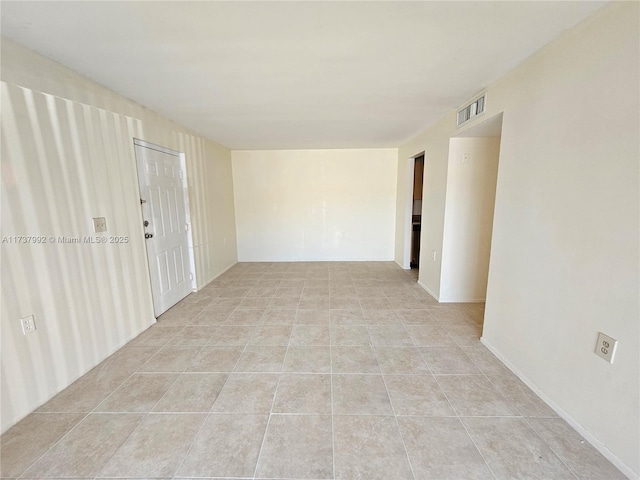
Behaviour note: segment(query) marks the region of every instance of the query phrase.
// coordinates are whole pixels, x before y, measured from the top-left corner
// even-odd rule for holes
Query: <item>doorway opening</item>
[[[422,198],[424,170],[424,153],[423,153],[414,158],[413,186],[412,203],[411,230],[411,246],[410,269],[419,269],[420,252],[420,248],[422,209]]]
[[[154,144],[134,139],[134,146],[137,165],[142,218],[155,316],[159,316],[196,289],[195,266],[190,221],[185,159],[183,154]]]

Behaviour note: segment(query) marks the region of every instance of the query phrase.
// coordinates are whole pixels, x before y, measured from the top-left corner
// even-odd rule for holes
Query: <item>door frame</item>
[[[407,192],[405,204],[404,238],[403,255],[403,263],[402,268],[406,270],[411,269],[411,257],[413,213],[413,200],[414,182],[415,160],[418,157],[425,154],[424,150],[410,157],[406,160],[407,164],[405,184],[405,191]],[[423,191],[424,189],[424,168],[423,170]]]
[[[188,185],[186,163],[186,157],[184,153],[139,139],[134,137],[133,139],[134,151],[136,146],[150,149],[178,157],[180,165],[180,169],[185,173],[182,176],[182,187],[185,210],[185,221],[187,225],[187,235],[189,262],[189,271],[191,287],[192,292],[197,291],[197,285],[194,249],[193,234],[190,210]],[[138,197],[142,200],[142,194],[140,190],[140,180],[139,182],[140,172],[144,171],[143,166],[140,159],[136,155],[136,173],[138,177]],[[146,255],[147,269],[150,274],[148,255]],[[149,277],[150,287],[153,293],[150,275]],[[142,219],[142,205],[140,204],[141,221]],[[146,241],[145,243],[145,252],[146,250]]]

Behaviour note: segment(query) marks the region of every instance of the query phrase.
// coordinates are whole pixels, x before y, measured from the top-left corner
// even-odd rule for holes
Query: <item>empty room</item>
[[[390,480],[639,479],[640,464],[640,4],[635,1],[257,1],[1,1],[1,280],[0,477],[10,479],[385,479]]]

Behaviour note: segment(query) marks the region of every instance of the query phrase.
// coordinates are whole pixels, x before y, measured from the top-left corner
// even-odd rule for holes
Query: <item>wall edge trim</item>
[[[530,380],[523,374],[508,360],[483,336],[480,339],[481,343],[485,346],[515,375],[524,383],[542,400],[586,440],[608,460],[625,475],[632,480],[636,480],[640,479],[640,475],[627,465],[601,442],[543,392]]]

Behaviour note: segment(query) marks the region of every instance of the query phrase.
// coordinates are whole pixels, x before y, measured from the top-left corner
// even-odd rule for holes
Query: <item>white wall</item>
[[[439,302],[476,302],[485,300],[489,265],[500,141],[500,137],[473,137],[469,138],[451,138],[449,151],[443,241],[441,278]],[[431,260],[429,256],[425,255],[426,262]]]
[[[31,235],[48,237],[88,235],[92,233],[91,217],[105,216],[109,234],[130,237],[129,243],[100,245],[2,243],[1,311],[2,349],[2,427],[3,431],[57,393],[154,322],[141,219],[133,143],[134,137],[185,152],[198,284],[200,288],[237,261],[230,150],[205,139],[47,59],[4,39],[2,45],[2,236]],[[23,336],[19,318],[34,314],[38,332]]]
[[[393,149],[356,149],[352,150],[250,151],[232,151],[236,219],[238,243],[238,257],[240,261],[388,260],[393,260],[397,158],[397,151]]]
[[[487,114],[470,123],[470,127],[504,111],[483,341],[558,409],[628,473],[640,474],[640,384],[639,225],[640,209],[639,158],[640,62],[639,5],[635,2],[616,2],[558,38],[487,89]],[[455,127],[455,111],[399,149],[398,178],[405,178],[406,158],[425,150],[425,169],[421,283],[438,295],[441,290],[439,264],[423,260],[425,255],[442,247],[449,138],[460,134]],[[608,364],[593,353],[598,330],[620,340],[615,364]],[[407,193],[398,191],[398,209],[404,211]],[[404,241],[404,230],[397,230],[396,244]]]

